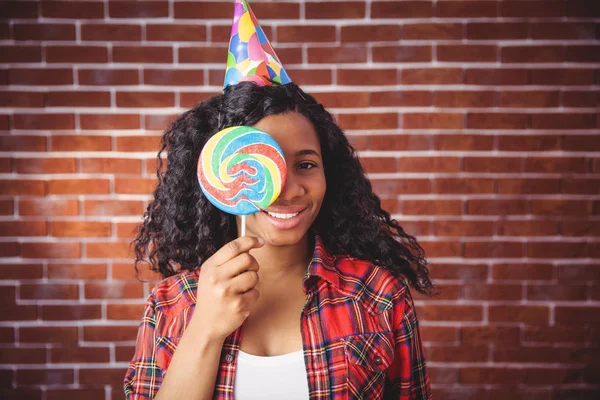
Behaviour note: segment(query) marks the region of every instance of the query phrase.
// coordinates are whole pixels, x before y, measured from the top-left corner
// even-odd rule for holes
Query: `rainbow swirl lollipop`
[[[223,211],[231,214],[244,216],[255,213],[271,205],[280,194],[286,179],[287,170],[284,156],[282,150],[274,139],[266,133],[252,127],[242,126],[237,126],[224,129],[208,140],[199,157],[198,170],[198,177],[201,189],[210,202]]]

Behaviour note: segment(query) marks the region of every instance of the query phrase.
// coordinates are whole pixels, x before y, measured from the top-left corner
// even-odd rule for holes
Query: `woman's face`
[[[326,184],[320,144],[317,134],[311,122],[301,114],[295,112],[266,116],[254,126],[272,136],[278,143],[283,151],[287,165],[287,176],[285,184],[279,197],[271,206],[264,210],[246,217],[246,224],[247,234],[263,238],[267,244],[282,246],[297,244],[305,236],[318,214],[326,191]]]

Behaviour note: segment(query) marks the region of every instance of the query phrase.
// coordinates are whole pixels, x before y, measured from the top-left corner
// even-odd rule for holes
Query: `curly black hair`
[[[296,111],[309,119],[315,127],[321,146],[327,188],[321,209],[312,228],[321,238],[328,251],[337,255],[346,255],[380,265],[407,282],[419,292],[431,294],[434,286],[430,280],[424,251],[413,236],[407,234],[399,224],[381,206],[379,197],[374,193],[353,148],[331,115],[311,96],[294,84],[277,85],[260,87],[252,83],[244,82],[227,88],[223,94],[212,97],[184,113],[172,123],[163,136],[158,157],[158,181],[153,200],[148,207],[134,243],[136,256],[135,267],[137,272],[139,264],[148,262],[151,269],[166,278],[183,270],[194,270],[225,244],[238,236],[234,217],[221,211],[211,204],[200,190],[196,174],[199,154],[209,138],[226,127],[241,125],[252,126],[266,116]],[[163,168],[163,154],[167,151],[167,168]]]

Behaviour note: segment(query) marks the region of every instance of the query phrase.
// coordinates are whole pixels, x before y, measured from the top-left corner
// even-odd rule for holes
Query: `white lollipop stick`
[[[242,237],[245,236],[246,226],[246,220],[245,222],[246,217],[247,216],[243,215],[241,217],[241,235]]]

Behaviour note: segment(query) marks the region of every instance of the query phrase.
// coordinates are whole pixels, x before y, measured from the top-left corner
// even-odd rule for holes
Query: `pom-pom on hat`
[[[224,84],[225,88],[243,81],[253,82],[260,86],[271,85],[273,81],[282,84],[290,83],[291,80],[280,61],[246,0],[235,0],[234,14],[231,33]]]

